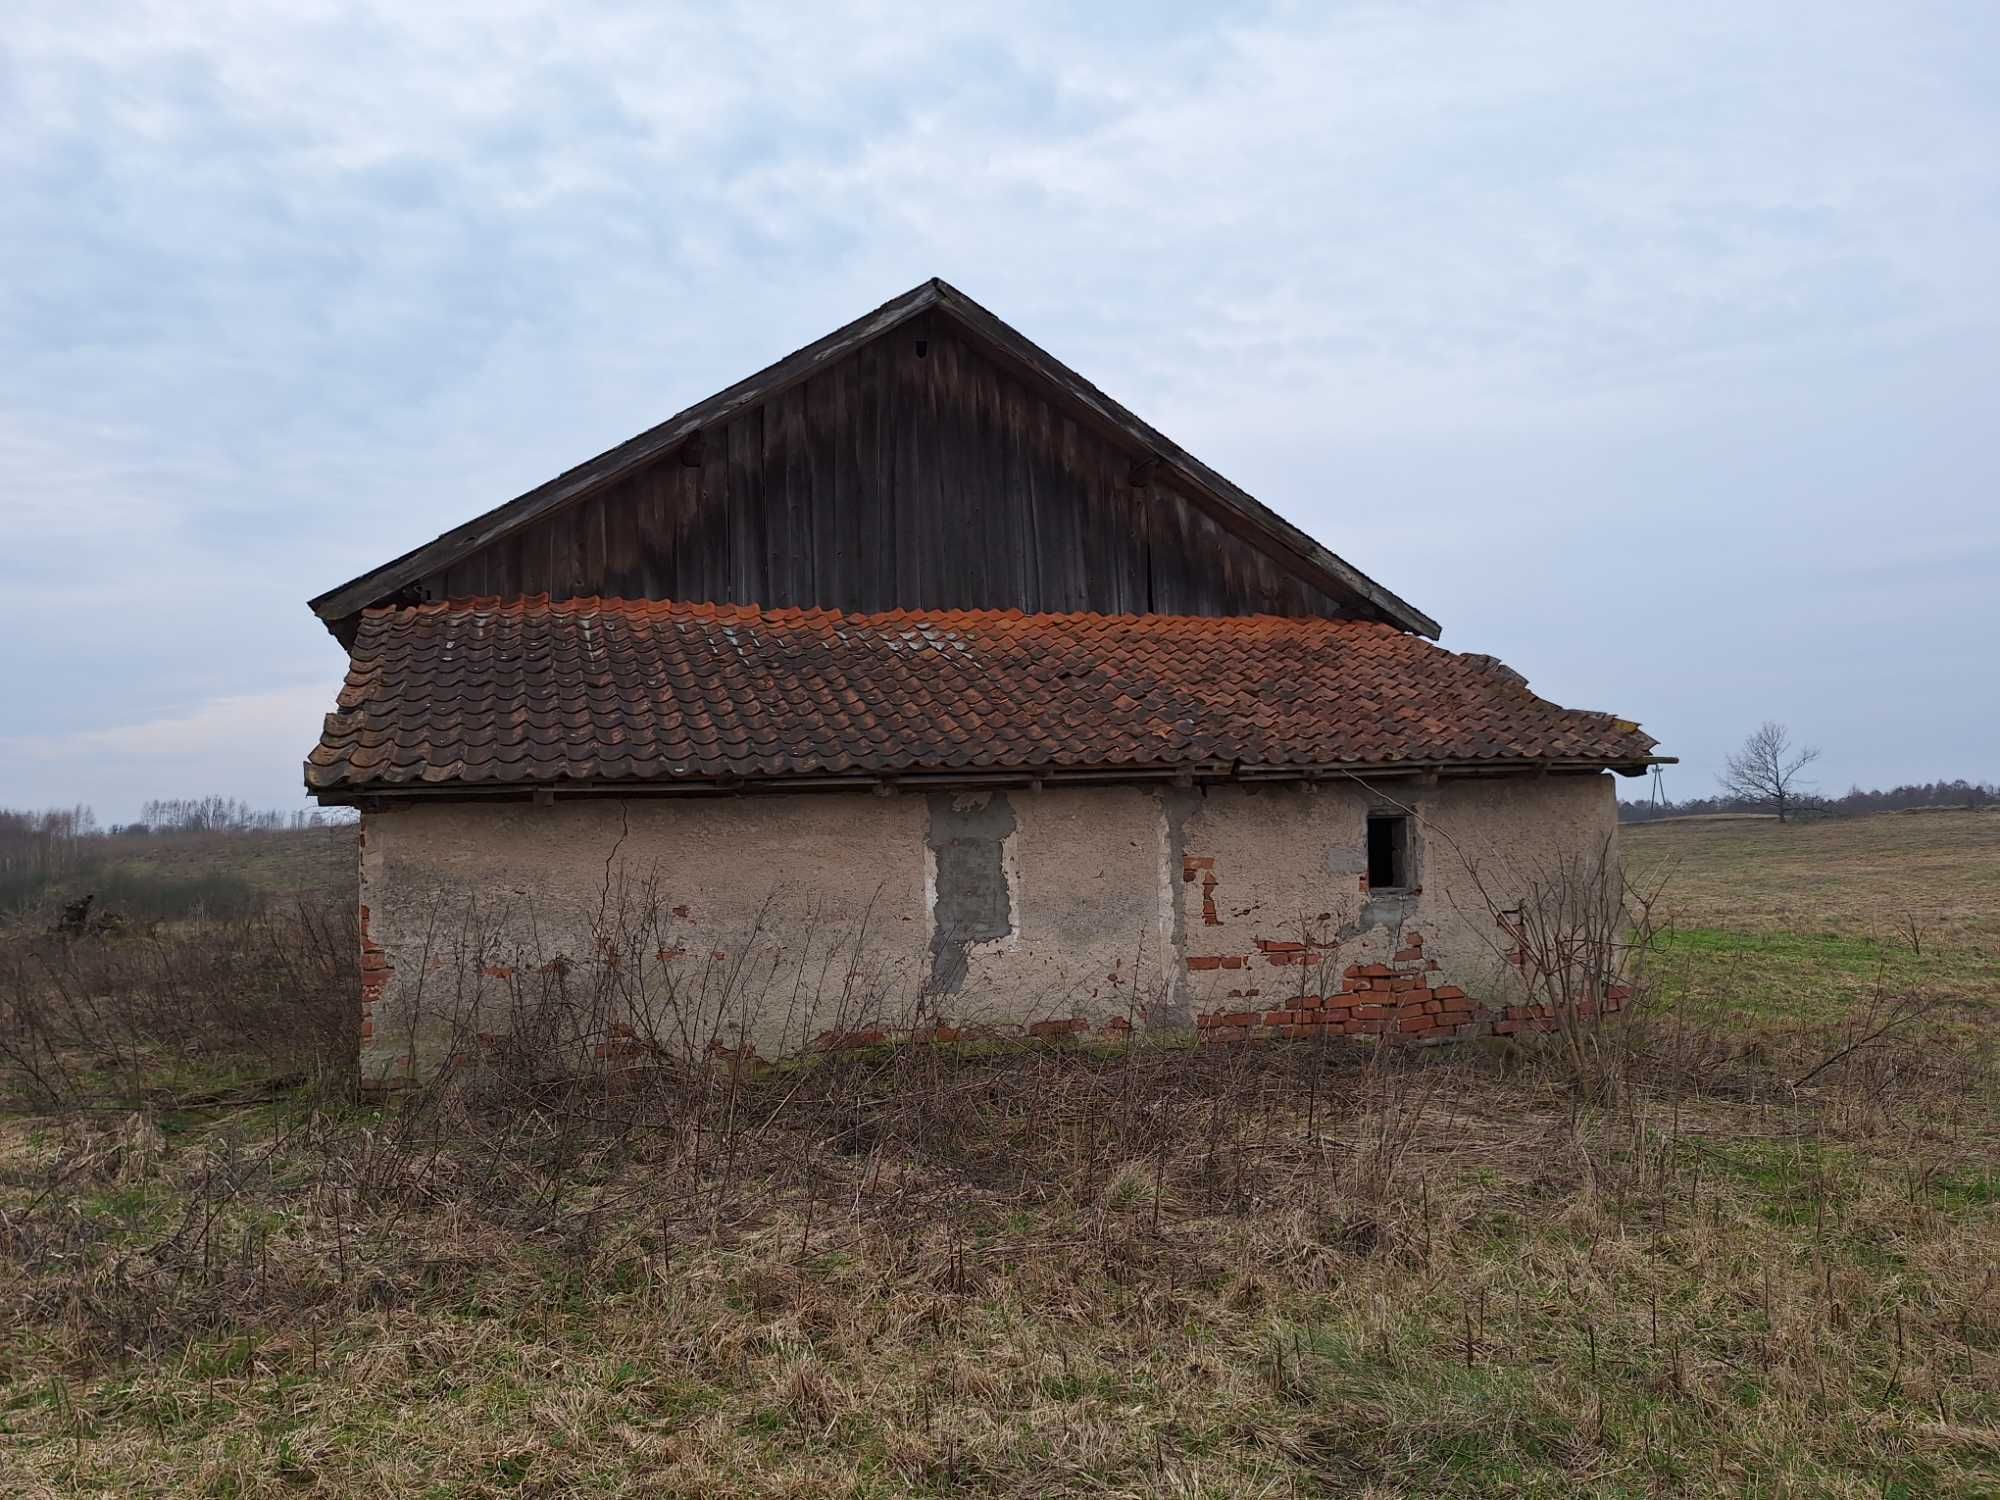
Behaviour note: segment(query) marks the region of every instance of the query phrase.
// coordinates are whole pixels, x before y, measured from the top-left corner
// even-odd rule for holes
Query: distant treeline
[[[228,833],[297,830],[353,820],[353,813],[344,809],[329,813],[323,809],[257,810],[241,800],[220,796],[153,800],[143,804],[139,821],[110,827],[111,834],[161,835],[220,832]]]
[[[1800,794],[1794,812],[1795,817],[1841,817],[1891,811],[1961,808],[1980,810],[2000,803],[2000,785],[1959,780],[1897,786],[1887,790],[1864,790],[1856,786],[1837,798]],[[1619,817],[1621,822],[1644,822],[1663,818],[1770,811],[1764,803],[1724,796],[1674,801],[1619,801]]]
[[[133,854],[154,841],[201,835],[250,836],[350,823],[355,815],[345,810],[258,810],[234,797],[155,799],[144,804],[139,821],[103,826],[88,805],[38,810],[0,809],[0,914],[33,906],[82,882],[93,886],[101,897],[116,899],[136,916],[177,916],[197,906],[222,916],[251,901],[254,894],[246,883],[223,876],[176,878],[143,874],[119,866],[120,856]]]

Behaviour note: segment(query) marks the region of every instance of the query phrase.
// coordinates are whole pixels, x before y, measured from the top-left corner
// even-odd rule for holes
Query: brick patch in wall
[[[1420,934],[1406,934],[1389,963],[1348,964],[1338,994],[1297,996],[1268,1009],[1250,1010],[1238,1004],[1196,1016],[1197,1033],[1204,1042],[1335,1036],[1380,1037],[1396,1043],[1435,1043],[1471,1037],[1551,1031],[1557,1023],[1549,1005],[1486,1006],[1457,985],[1436,983],[1437,960],[1426,958]],[[1269,961],[1321,963],[1332,955],[1306,943],[1260,943],[1259,947]],[[1619,1011],[1629,997],[1629,986],[1609,985],[1602,999],[1578,1004],[1577,1015],[1588,1018]]]
[[[1218,880],[1214,872],[1215,857],[1186,855],[1183,859],[1183,881],[1191,884],[1199,878],[1202,889],[1202,920],[1204,925],[1215,926],[1222,924],[1214,898]]]
[[[1191,972],[1205,972],[1219,970],[1237,970],[1245,968],[1250,963],[1250,956],[1241,954],[1225,954],[1221,955],[1202,955],[1190,956],[1186,961],[1186,967]]]
[[[1335,945],[1323,945],[1310,940],[1297,941],[1256,939],[1255,944],[1263,961],[1272,967],[1316,967],[1333,957],[1337,949]]]
[[[370,929],[370,911],[367,903],[360,903],[359,910],[360,968],[360,1039],[365,1046],[374,1038],[374,1008],[395,972],[384,949],[372,937]]]

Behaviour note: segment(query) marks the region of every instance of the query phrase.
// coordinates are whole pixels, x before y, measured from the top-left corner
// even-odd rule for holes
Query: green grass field
[[[134,966],[115,987],[147,1022],[104,1037],[76,1064],[93,1097],[40,1102],[19,1061],[28,991],[0,989],[17,1069],[0,1060],[0,1493],[27,1496],[1901,1496],[2000,1495],[2000,1106],[1992,1060],[2000,819],[1888,818],[1838,826],[1666,825],[1628,839],[1634,868],[1674,867],[1661,902],[1672,915],[1654,1008],[1605,1031],[1591,1075],[1519,1046],[1361,1058],[1298,1047],[966,1056],[908,1051],[759,1079],[678,1080],[657,1096],[493,1078],[368,1106],[312,1072],[278,1074],[315,984],[309,966],[274,984],[241,935],[185,962],[216,979],[177,1004],[237,993],[234,1050],[145,1006],[159,985]],[[1939,1007],[1848,1053],[1883,1000],[1916,991]],[[1893,928],[1902,906],[1919,914],[1919,955]]]

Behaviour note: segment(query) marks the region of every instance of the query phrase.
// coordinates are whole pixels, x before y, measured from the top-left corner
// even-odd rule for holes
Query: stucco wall
[[[1549,878],[1563,860],[1615,860],[1615,796],[1609,776],[1548,777],[1406,783],[1213,787],[1192,801],[1182,826],[1183,1005],[1198,1017],[1283,1012],[1294,997],[1338,995],[1350,968],[1396,965],[1398,955],[1422,948],[1426,990],[1450,985],[1492,1005],[1510,1005],[1522,997],[1509,957],[1513,943],[1496,918]],[[1409,867],[1403,889],[1371,889],[1367,878],[1366,823],[1370,813],[1408,816]]]
[[[362,838],[364,1073],[377,1079],[427,1065],[472,1036],[540,1025],[553,1046],[752,1047],[764,1055],[923,1030],[991,1026],[1042,1031],[1205,1024],[1339,989],[1349,970],[1422,952],[1427,989],[1451,984],[1503,1004],[1510,977],[1492,914],[1565,852],[1595,857],[1616,833],[1610,777],[1553,777],[1409,784],[1201,788],[1117,787],[895,796],[858,794],[415,805],[367,815]],[[1414,813],[1407,892],[1366,889],[1365,818],[1397,806]]]

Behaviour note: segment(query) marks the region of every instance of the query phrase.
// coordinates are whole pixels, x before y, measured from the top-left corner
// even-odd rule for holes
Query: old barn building
[[[345,686],[304,771],[313,795],[362,808],[363,1060],[372,1077],[426,1063],[465,1024],[489,1030],[550,986],[615,994],[628,1015],[612,1031],[775,1051],[925,1028],[1069,1031],[1167,1026],[1235,1037],[1270,1030],[1442,1037],[1484,1030],[1517,997],[1504,910],[1555,861],[1607,851],[1615,829],[1611,773],[1640,773],[1655,744],[1631,722],[1549,704],[1493,658],[1440,649],[1436,622],[1299,531],[953,288],[934,280],[618,447],[311,602],[352,658]]]

